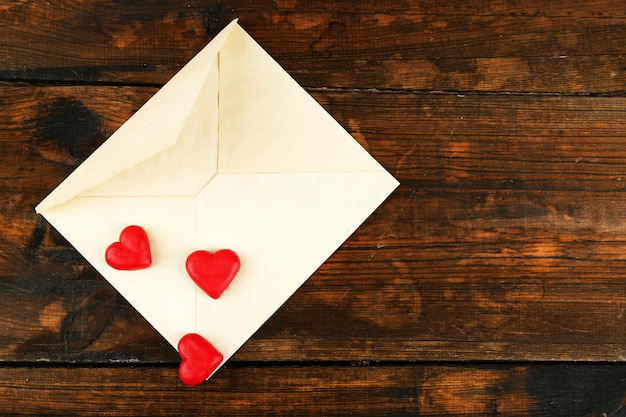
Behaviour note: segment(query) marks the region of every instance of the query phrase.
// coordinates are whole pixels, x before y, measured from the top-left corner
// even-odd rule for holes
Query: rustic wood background
[[[1,415],[91,416],[234,415],[606,416],[626,416],[626,2],[598,0],[450,1],[209,0],[169,1],[143,0],[5,0],[0,3],[0,399]],[[253,37],[401,182],[401,186],[209,382],[190,389],[177,380],[177,353],[32,208],[129,117],[222,28],[235,17]]]

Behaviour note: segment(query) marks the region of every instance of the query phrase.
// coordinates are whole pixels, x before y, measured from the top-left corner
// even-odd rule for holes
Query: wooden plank
[[[4,367],[0,377],[0,411],[7,415],[85,416],[168,415],[203,416],[276,415],[373,416],[377,415],[464,416],[476,415],[573,417],[611,415],[619,410],[623,399],[626,371],[624,366],[556,364],[552,365],[469,365],[453,367],[445,365],[366,366],[301,366],[263,367],[251,366],[222,368],[209,382],[197,387],[184,387],[176,376],[176,368],[173,364],[165,367],[58,368],[50,367]]]
[[[234,360],[500,360],[623,360],[626,340],[624,275],[624,228],[626,213],[623,198],[626,155],[623,145],[624,98],[611,97],[480,96],[317,92],[314,96],[403,183],[386,202],[236,356]],[[156,90],[136,87],[4,87],[0,89],[4,111],[0,114],[1,170],[0,245],[0,310],[8,319],[0,330],[0,361],[168,362],[176,358],[176,352],[96,274],[62,237],[31,211],[37,203]]]
[[[429,90],[613,93],[622,91],[626,77],[623,58],[624,6],[616,2],[604,2],[596,8],[579,1],[557,6],[538,0],[528,1],[514,7],[495,2],[403,2],[397,3],[363,2],[356,6],[351,2],[308,2],[304,3],[278,2],[270,7],[264,2],[235,0],[206,2],[197,0],[161,3],[144,0],[129,4],[119,1],[71,1],[59,3],[15,2],[0,9],[0,80],[10,80],[162,84],[233,18],[240,17],[241,24],[302,84],[312,87]]]
[[[542,96],[521,96],[465,94],[403,94],[382,93],[366,95],[364,100],[347,103],[345,94],[320,94],[316,96],[332,113],[368,149],[400,180],[411,180],[423,187],[474,189],[529,189],[575,191],[616,191],[624,189],[624,162],[623,141],[626,131],[622,116],[624,111],[622,98]]]

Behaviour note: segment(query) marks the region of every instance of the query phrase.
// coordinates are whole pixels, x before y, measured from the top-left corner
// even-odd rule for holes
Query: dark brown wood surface
[[[0,2],[0,415],[143,415],[226,415],[621,416],[626,415],[626,38],[626,4],[613,1],[338,1],[304,0],[258,1],[43,1]],[[128,118],[223,27],[238,16],[241,25],[377,159],[402,183],[398,189],[242,348],[212,379],[199,387],[186,387],[177,379],[178,353],[32,208]]]

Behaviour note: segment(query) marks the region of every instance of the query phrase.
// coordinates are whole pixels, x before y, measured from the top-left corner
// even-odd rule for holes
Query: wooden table
[[[626,386],[626,3],[615,1],[389,1],[209,0],[169,1],[22,0],[0,2],[0,316],[0,414],[61,416],[362,415],[624,416]],[[178,353],[32,208],[129,117],[224,26],[238,16],[241,25],[377,159],[402,183],[398,189],[209,382],[197,387],[186,387],[177,379]]]

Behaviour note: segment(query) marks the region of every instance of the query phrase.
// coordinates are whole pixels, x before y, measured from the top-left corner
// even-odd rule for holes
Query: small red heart
[[[208,341],[200,335],[193,333],[189,333],[182,337],[178,344],[178,350],[181,357],[182,361],[179,367],[179,375],[182,381],[188,385],[197,385],[207,380],[223,360],[223,355]]]
[[[240,267],[240,261],[236,253],[228,249],[218,250],[215,254],[203,250],[195,251],[189,255],[186,262],[186,268],[193,281],[211,297],[217,300],[227,288],[238,272]]]
[[[135,270],[149,267],[152,263],[149,241],[147,234],[144,229],[139,226],[130,225],[122,230],[119,241],[111,244],[106,250],[105,257],[107,264],[116,269],[121,270]]]

